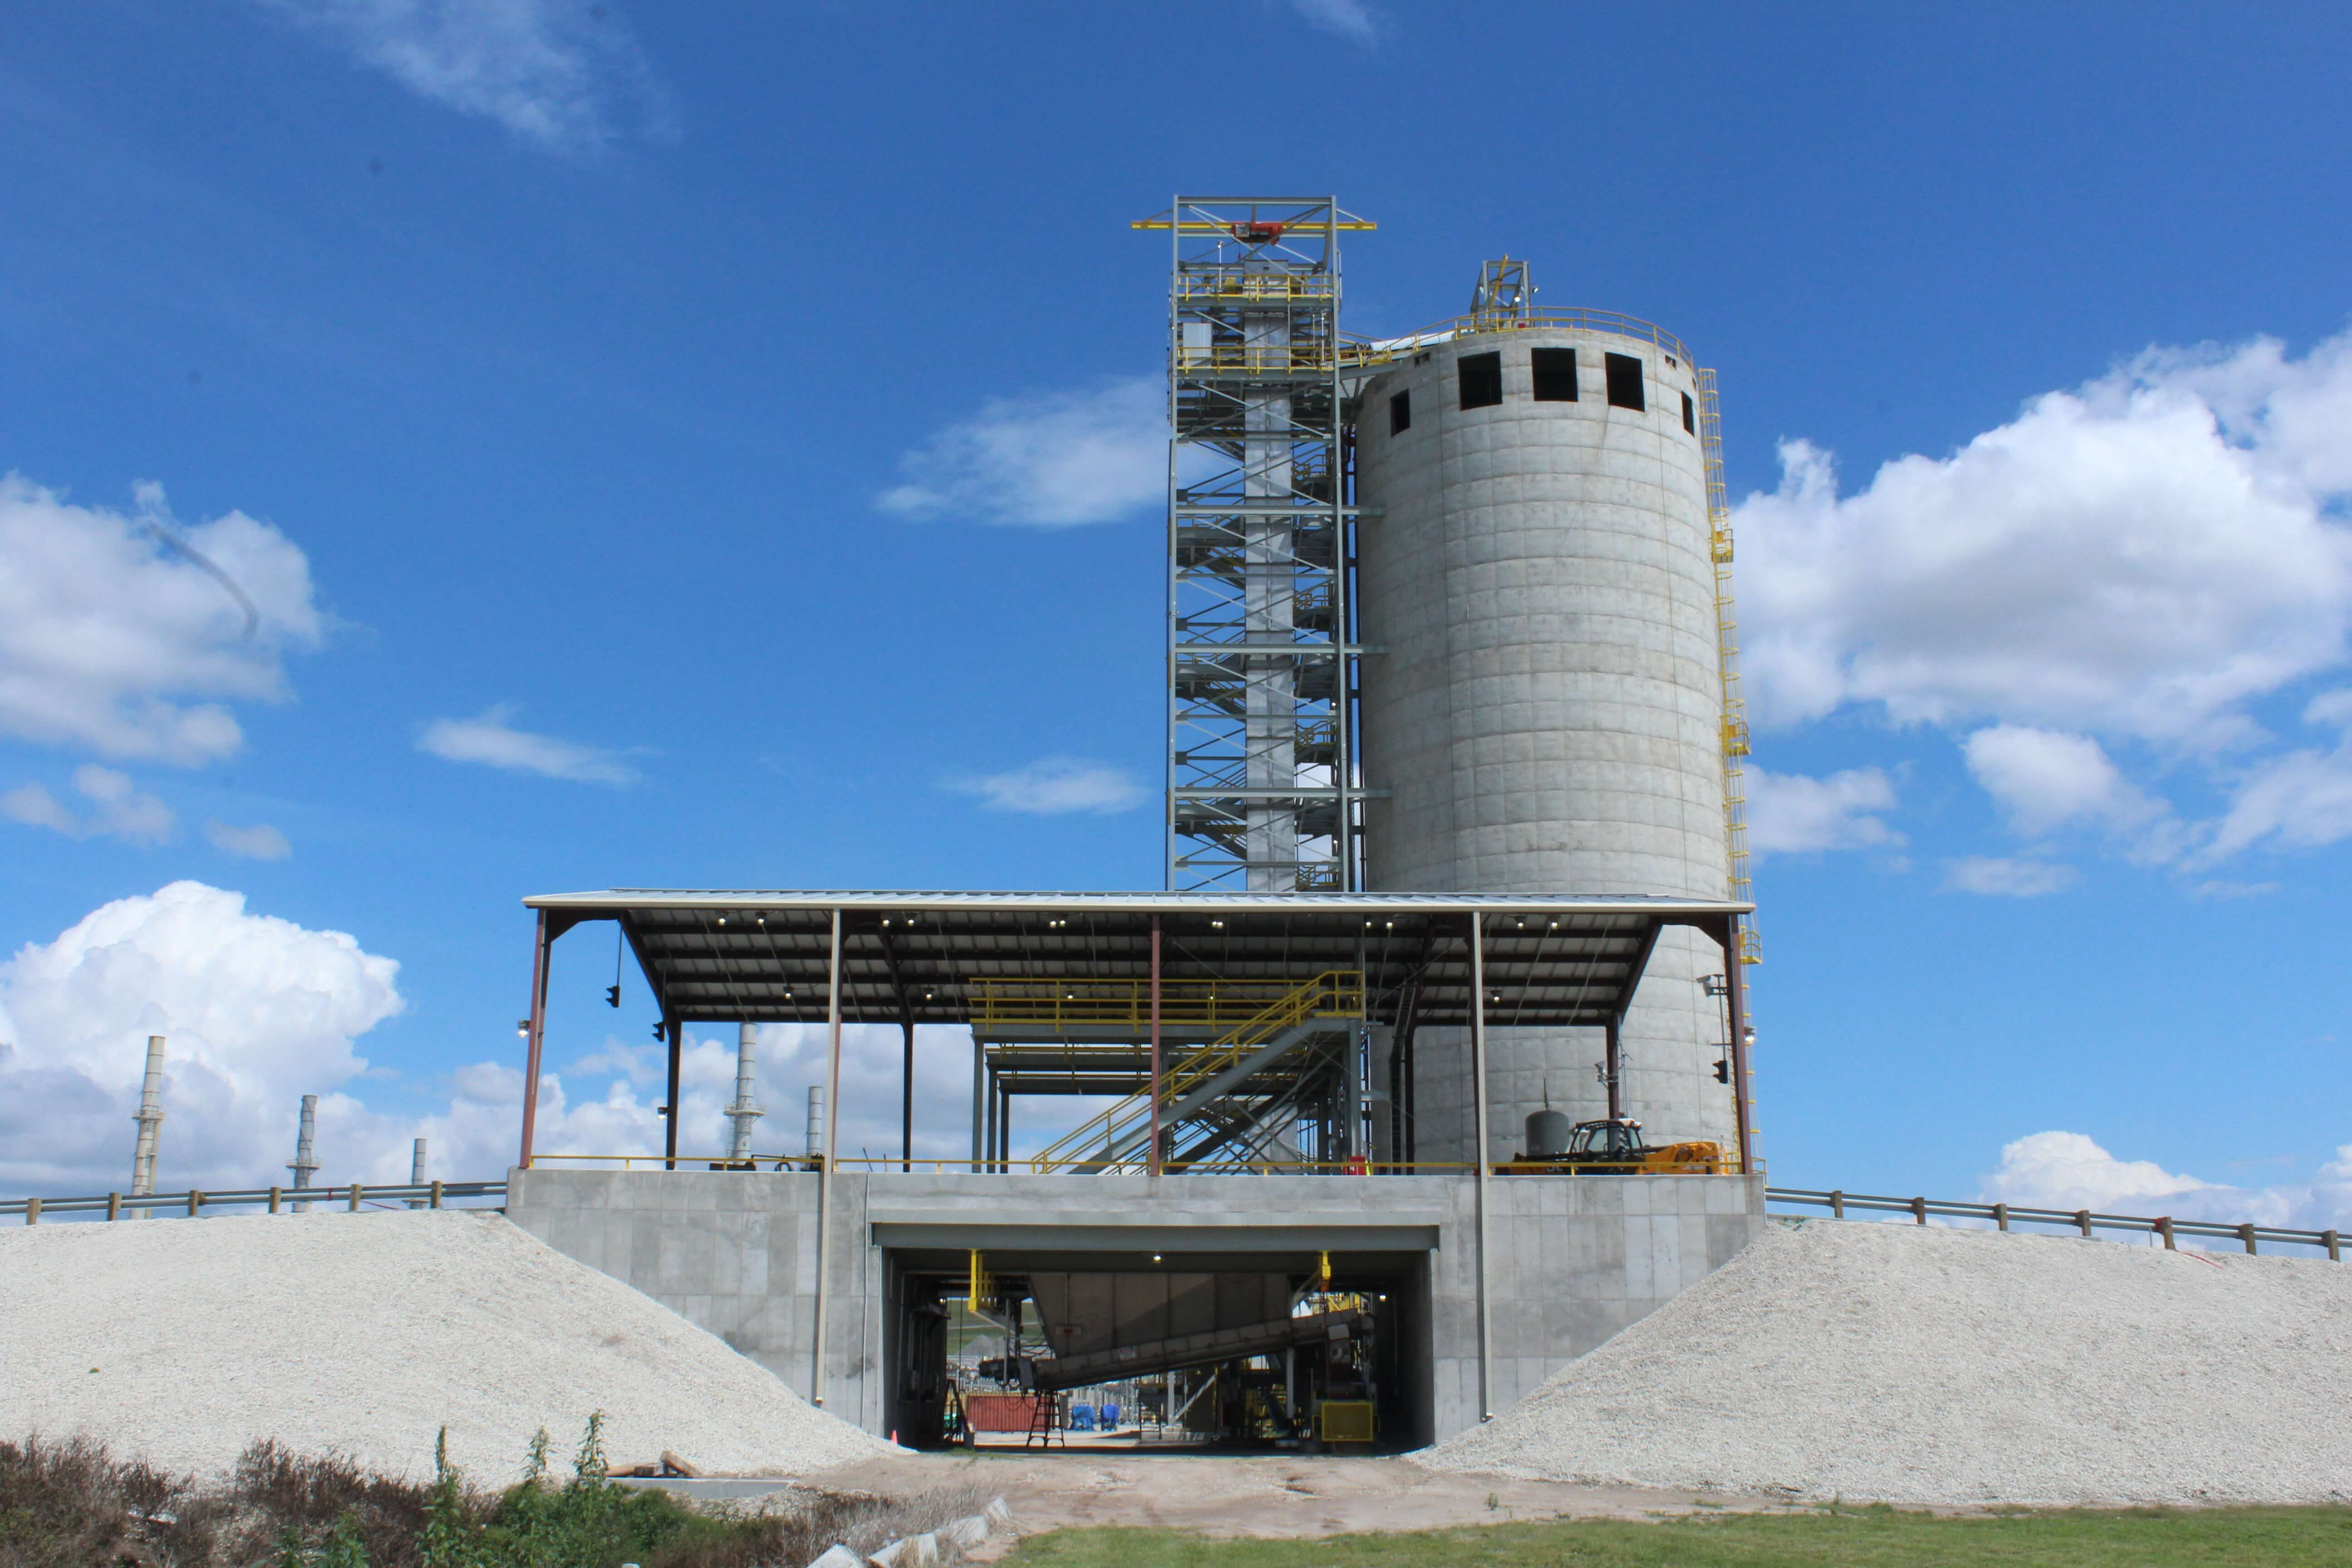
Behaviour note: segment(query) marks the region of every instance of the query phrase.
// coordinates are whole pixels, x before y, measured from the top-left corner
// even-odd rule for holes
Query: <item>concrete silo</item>
[[[1523,268],[1517,308],[1496,308],[1493,263],[1479,300],[1488,309],[1406,351],[1362,385],[1356,417],[1361,642],[1361,719],[1366,887],[1375,890],[1571,891],[1719,900],[1734,895],[1724,755],[1744,732],[1727,703],[1717,557],[1728,550],[1711,518],[1705,432],[1712,391],[1672,336],[1623,318],[1538,316],[1526,310]],[[1735,1091],[1717,1078],[1726,1026],[1711,977],[1726,967],[1720,948],[1695,931],[1666,930],[1621,1036],[1618,1108],[1643,1123],[1651,1143],[1699,1137],[1737,1144]],[[1527,1113],[1547,1104],[1580,1120],[1610,1113],[1603,1032],[1504,1029],[1490,1037],[1490,1160],[1510,1157]],[[1413,1152],[1423,1161],[1469,1158],[1473,1121],[1465,1051],[1425,1047],[1414,1050]]]

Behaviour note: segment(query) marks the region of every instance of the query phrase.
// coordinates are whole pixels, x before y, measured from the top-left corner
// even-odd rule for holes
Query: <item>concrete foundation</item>
[[[890,1173],[835,1177],[824,1397],[826,1409],[881,1435],[900,1425],[892,1409],[902,1274],[978,1247],[994,1267],[1141,1268],[1157,1253],[1170,1268],[1302,1269],[1328,1251],[1336,1270],[1376,1273],[1402,1296],[1398,1349],[1409,1442],[1428,1443],[1476,1424],[1480,1416],[1475,1181],[1465,1176],[1068,1177]],[[818,1177],[808,1173],[592,1172],[541,1168],[509,1173],[508,1217],[559,1250],[635,1287],[721,1338],[805,1394],[814,1391]],[[1761,1179],[1695,1176],[1641,1178],[1514,1176],[1491,1179],[1487,1282],[1493,1323],[1491,1407],[1507,1408],[1559,1369],[1729,1260],[1763,1226]]]

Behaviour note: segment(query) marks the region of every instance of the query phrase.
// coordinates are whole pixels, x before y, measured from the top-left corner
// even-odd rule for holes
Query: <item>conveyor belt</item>
[[[1366,1331],[1370,1321],[1360,1310],[1349,1309],[1206,1331],[1034,1362],[1035,1387],[1048,1392],[1119,1380],[1190,1366],[1223,1363],[1299,1346],[1355,1339]]]

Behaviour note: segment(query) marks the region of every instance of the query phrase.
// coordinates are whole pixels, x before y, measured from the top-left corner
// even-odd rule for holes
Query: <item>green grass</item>
[[[1874,1508],[1795,1514],[1704,1516],[1647,1523],[1617,1521],[1511,1523],[1412,1533],[1346,1535],[1296,1541],[1212,1541],[1181,1532],[1099,1528],[1059,1531],[1030,1539],[1003,1561],[1003,1568],[1971,1568],[2001,1563],[2049,1568],[2278,1568],[2352,1563],[2352,1509],[2295,1509],[2025,1512],[1952,1518]]]

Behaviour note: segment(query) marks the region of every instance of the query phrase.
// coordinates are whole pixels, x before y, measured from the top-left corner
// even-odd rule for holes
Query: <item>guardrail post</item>
[[[2074,1218],[2082,1237],[2087,1239],[2093,1237],[2093,1226],[2090,1210],[2075,1210]]]
[[[2341,1261],[2339,1252],[2338,1233],[2332,1228],[2321,1232],[2321,1238],[2331,1261]]]
[[[430,1184],[429,1207],[436,1210],[442,1207],[444,1183],[436,1178]]]
[[[360,1212],[363,1189],[362,1184],[355,1181],[349,1185],[349,1212],[355,1213]]]
[[[1833,1190],[1830,1194],[1830,1206],[1833,1219],[1844,1219],[1844,1202],[1843,1191]]]
[[[2167,1250],[2177,1250],[2172,1219],[2168,1215],[2156,1219],[2153,1223],[2153,1229],[2162,1239]]]
[[[268,1190],[268,1212],[273,1215],[281,1213],[281,1188],[273,1184]]]
[[[187,1216],[193,1218],[200,1217],[200,1211],[203,1200],[203,1194],[199,1191],[192,1189],[187,1195]]]
[[[108,1195],[108,1220],[113,1221],[121,1219],[121,1194],[118,1192],[110,1192]]]
[[[1924,1226],[1927,1224],[1927,1201],[1923,1196],[1915,1196],[1910,1202],[1909,1207],[1918,1226]]]
[[[27,1226],[37,1225],[39,1221],[42,1200],[37,1195],[26,1198],[26,1221]]]
[[[2257,1255],[2256,1226],[2250,1222],[2237,1226],[2238,1232],[2243,1242],[2246,1253],[2250,1255]]]
[[[2005,1233],[2011,1230],[2008,1205],[2004,1203],[1996,1203],[1991,1207],[1998,1230]]]

